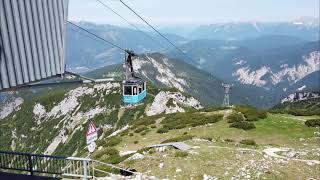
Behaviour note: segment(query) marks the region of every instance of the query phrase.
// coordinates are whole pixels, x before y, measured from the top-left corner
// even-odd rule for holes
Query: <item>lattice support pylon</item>
[[[224,84],[223,82],[222,87],[224,87],[225,92],[222,106],[230,106],[230,97],[229,93],[230,95],[230,90],[233,86],[233,84]]]

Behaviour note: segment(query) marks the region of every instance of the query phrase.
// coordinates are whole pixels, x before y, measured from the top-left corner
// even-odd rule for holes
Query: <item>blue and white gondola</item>
[[[126,79],[122,84],[122,100],[125,104],[129,104],[129,105],[133,104],[137,104],[141,102],[147,95],[147,88],[146,83],[144,80],[139,77],[135,76],[134,73],[132,62],[132,57],[137,56],[132,51],[126,50],[126,52],[128,56],[125,61],[124,67],[125,69],[125,73]]]

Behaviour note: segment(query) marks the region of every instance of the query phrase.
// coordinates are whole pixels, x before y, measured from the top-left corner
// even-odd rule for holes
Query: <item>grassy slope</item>
[[[309,177],[318,177],[317,173],[320,167],[319,165],[313,166],[309,166],[304,162],[290,161],[286,164],[279,163],[265,158],[262,153],[262,150],[267,147],[288,147],[301,150],[313,150],[319,146],[319,139],[315,139],[314,133],[320,129],[310,128],[304,125],[304,119],[309,119],[315,117],[300,117],[298,118],[287,115],[273,114],[269,114],[266,119],[255,122],[256,129],[247,131],[231,128],[229,128],[229,124],[224,120],[208,125],[175,130],[171,130],[167,133],[163,134],[156,133],[156,130],[163,126],[159,123],[164,119],[161,116],[153,117],[156,121],[156,128],[151,128],[150,124],[147,134],[135,133],[134,128],[119,137],[123,140],[115,147],[120,151],[138,150],[143,148],[148,145],[156,144],[168,139],[183,135],[186,131],[188,135],[193,135],[197,137],[210,137],[214,139],[214,142],[199,141],[191,140],[185,142],[191,146],[198,146],[199,148],[194,149],[195,153],[184,158],[174,157],[176,150],[172,149],[161,153],[157,152],[152,154],[147,154],[148,157],[142,160],[135,160],[125,161],[119,165],[126,167],[134,168],[141,172],[148,172],[148,174],[161,178],[170,177],[168,178],[187,179],[191,178],[202,179],[202,174],[207,174],[223,178],[230,178],[234,175],[238,175],[241,168],[247,166],[253,177],[258,173],[253,169],[257,168],[247,164],[250,160],[255,162],[256,166],[269,166],[268,170],[262,175],[268,179],[281,178],[287,179],[298,178],[305,179]],[[244,139],[254,139],[258,145],[253,147],[239,144],[238,142]],[[249,148],[250,151],[239,151],[239,148]],[[209,115],[223,112],[217,111],[215,112],[205,112]],[[159,168],[159,163],[164,163],[164,168]],[[319,159],[319,156],[314,156],[310,159]],[[182,169],[182,172],[176,172],[176,169]],[[234,141],[235,142],[226,142],[227,139]],[[134,136],[128,136],[131,132]],[[299,139],[304,138],[302,143]]]
[[[267,119],[261,120],[255,122],[256,128],[252,130],[246,131],[238,129],[233,128],[229,128],[229,124],[225,120],[214,123],[210,125],[182,129],[169,131],[169,133],[161,134],[156,133],[156,129],[150,129],[151,131],[147,133],[147,136],[142,136],[136,133],[132,137],[126,136],[125,137],[119,146],[119,147],[123,147],[124,144],[126,144],[126,149],[132,150],[141,148],[147,145],[155,144],[156,143],[160,143],[165,140],[171,138],[181,135],[186,132],[190,135],[194,135],[199,137],[203,136],[210,137],[218,141],[221,141],[227,139],[233,140],[238,142],[243,139],[252,139],[256,141],[258,145],[271,145],[291,147],[304,147],[299,140],[301,138],[305,138],[305,139],[314,137],[314,132],[318,131],[318,129],[305,126],[303,121],[295,119],[287,114],[286,116],[275,114],[268,114]],[[140,144],[131,144],[135,140],[139,140]],[[310,141],[311,145],[317,146],[316,142]],[[161,128],[161,125],[157,123],[157,128]],[[310,119],[315,117],[305,117],[306,119]],[[158,117],[160,120],[162,119]]]

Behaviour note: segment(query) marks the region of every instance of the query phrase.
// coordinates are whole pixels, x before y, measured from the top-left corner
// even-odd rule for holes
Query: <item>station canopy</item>
[[[67,22],[68,6],[68,0],[0,0],[0,91],[12,89],[45,79],[61,75],[65,73],[65,39]]]

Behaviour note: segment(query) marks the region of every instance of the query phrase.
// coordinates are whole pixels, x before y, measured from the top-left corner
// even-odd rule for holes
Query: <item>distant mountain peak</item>
[[[319,26],[320,22],[320,19],[315,17],[302,17],[298,18],[292,21],[291,23],[295,25],[299,25],[312,26],[314,27]]]
[[[297,92],[293,93],[289,95],[285,98],[281,100],[281,102],[282,104],[288,102],[292,102],[306,100],[317,98],[319,98],[320,96],[320,92]]]
[[[298,64],[291,64],[290,68],[287,64],[282,64],[280,69],[277,71],[270,68],[271,67],[262,66],[254,70],[250,66],[246,65],[237,69],[232,75],[238,79],[241,82],[245,84],[251,84],[256,85],[262,87],[270,86],[270,82],[272,85],[276,85],[284,81],[288,81],[289,85],[295,83],[312,73],[320,70],[320,51],[314,51],[306,55],[302,56],[303,62]]]

